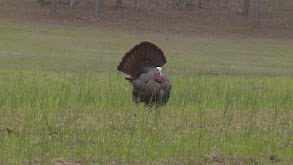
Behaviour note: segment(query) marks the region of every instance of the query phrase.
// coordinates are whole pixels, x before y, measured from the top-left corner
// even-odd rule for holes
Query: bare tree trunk
[[[52,5],[51,12],[52,14],[56,13],[56,0],[52,0]]]
[[[180,10],[184,10],[185,8],[185,4],[186,4],[185,0],[181,0],[180,3]]]
[[[135,4],[137,12],[139,9],[139,0],[135,0]]]
[[[255,0],[255,16],[254,27],[258,27],[260,24],[260,0]]]
[[[198,3],[199,8],[200,8],[204,7],[202,5],[202,0],[198,0],[199,5]]]
[[[116,0],[116,6],[117,8],[121,8],[122,6],[122,0]]]
[[[243,9],[243,15],[248,16],[249,10],[249,0],[244,0]]]
[[[72,7],[74,6],[75,0],[70,0],[69,6]]]
[[[99,0],[94,0],[94,19],[99,19]]]

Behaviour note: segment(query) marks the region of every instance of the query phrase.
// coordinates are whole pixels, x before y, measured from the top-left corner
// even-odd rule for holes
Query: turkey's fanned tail
[[[164,54],[163,50],[155,44],[151,42],[147,41],[143,41],[135,46],[125,53],[117,67],[118,70],[131,76],[131,78],[125,78],[128,80],[133,80],[137,75],[137,70],[139,65],[143,63],[149,63],[156,67],[158,66],[161,67],[167,62],[166,56]]]

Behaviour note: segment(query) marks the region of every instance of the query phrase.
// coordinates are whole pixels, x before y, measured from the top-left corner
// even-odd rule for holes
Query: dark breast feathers
[[[158,73],[156,67],[160,67],[164,65],[167,61],[167,60],[163,52],[159,47],[152,43],[147,41],[145,41],[136,45],[131,49],[127,52],[125,54],[122,59],[117,68],[118,70],[127,74],[132,77],[126,79],[130,81],[133,87],[132,94],[132,98],[135,103],[139,103],[142,102],[148,105],[152,105],[154,104],[158,105],[162,105],[166,104],[169,98],[172,86],[167,76],[162,73],[159,74],[163,81],[158,81]]]
[[[132,98],[136,103],[143,102],[147,104],[152,103],[150,104],[155,103],[158,105],[162,105],[166,104],[170,96],[171,84],[167,76],[163,74],[164,81],[161,83],[157,82],[157,79],[156,68],[151,68],[148,72],[140,74],[140,76],[136,79],[132,81],[133,88],[132,93]]]

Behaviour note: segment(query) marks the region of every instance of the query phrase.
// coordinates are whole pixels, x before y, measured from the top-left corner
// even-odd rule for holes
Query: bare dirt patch
[[[72,8],[68,5],[64,3],[57,3],[57,13],[52,15],[50,12],[51,5],[48,3],[42,4],[35,0],[13,1],[0,0],[0,16],[1,20],[10,19],[15,19],[23,21],[44,24],[50,24],[73,25],[71,24],[98,26],[100,27],[122,29],[126,30],[180,33],[191,34],[189,33],[228,34],[259,35],[266,36],[292,36],[293,18],[293,2],[290,1],[286,2],[267,0],[263,1],[262,6],[262,13],[261,28],[257,29],[252,28],[253,20],[253,3],[250,7],[250,14],[247,18],[241,14],[242,10],[242,1],[229,0],[227,1],[206,1],[203,8],[199,9],[195,1],[186,5],[184,11],[180,10],[174,1],[170,0],[163,0],[141,1],[140,10],[136,11],[132,0],[123,0],[123,8],[115,8],[115,0],[106,0],[101,5],[101,12],[99,21],[92,18],[93,12],[93,6],[92,1],[85,1],[79,0],[77,4]]]

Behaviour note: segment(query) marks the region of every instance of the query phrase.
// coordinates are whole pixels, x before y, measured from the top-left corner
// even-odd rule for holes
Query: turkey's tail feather
[[[130,82],[134,81],[136,79],[133,77],[129,77],[131,78],[126,77],[125,80],[128,80]]]
[[[149,63],[156,67],[157,66],[162,67],[167,61],[167,60],[162,49],[155,44],[148,41],[143,41],[135,46],[125,53],[117,67],[118,70],[131,76],[131,78],[126,78],[127,80],[132,81],[137,75],[138,66],[144,63]]]

